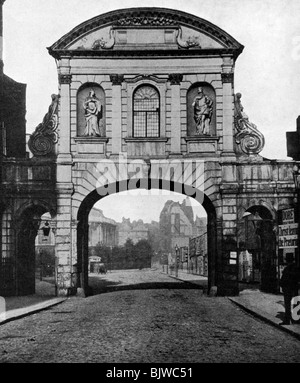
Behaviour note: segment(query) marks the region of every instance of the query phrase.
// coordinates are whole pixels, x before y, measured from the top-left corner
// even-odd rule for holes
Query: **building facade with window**
[[[241,229],[245,224],[243,215],[249,208],[266,208],[271,218],[270,229],[263,231],[270,233],[276,223],[277,211],[294,205],[293,164],[265,159],[259,155],[264,146],[264,138],[255,124],[250,121],[241,103],[241,94],[234,91],[234,75],[236,62],[243,49],[242,45],[222,29],[206,20],[179,10],[140,7],[112,11],[83,22],[56,41],[48,50],[56,60],[58,72],[59,95],[52,95],[52,103],[42,125],[31,135],[29,148],[36,158],[31,163],[45,165],[45,160],[54,157],[55,179],[47,188],[56,192],[50,202],[56,219],[56,232],[57,282],[60,295],[67,295],[79,286],[88,291],[88,248],[89,238],[88,215],[95,203],[110,194],[143,186],[147,189],[158,188],[195,196],[207,212],[207,235],[209,286],[217,286],[220,294],[236,294],[238,290],[238,253],[242,248]],[[262,278],[265,291],[275,291],[276,257],[268,240],[262,246]],[[44,200],[48,199],[48,195],[24,207],[38,213],[45,208]],[[34,166],[28,174],[36,181],[41,180],[41,172]],[[21,248],[25,243],[25,233],[19,240]],[[173,181],[165,185],[166,175]],[[48,168],[48,180],[52,173]],[[178,219],[174,216],[174,228]],[[74,274],[80,274],[79,278],[73,278]]]
[[[233,145],[220,134],[224,126],[221,121],[224,109],[222,103],[228,103],[232,109],[232,86],[234,62],[243,48],[238,42],[221,30],[205,21],[181,12],[156,8],[134,8],[106,14],[84,23],[59,40],[49,48],[49,53],[58,60],[58,69],[60,86],[62,122],[69,124],[71,130],[64,144],[59,144],[58,153],[69,152],[69,144],[75,161],[92,154],[95,160],[124,152],[131,157],[145,156],[157,158],[180,154],[210,156],[223,150],[231,150]],[[199,100],[199,87],[205,96],[207,112],[206,131],[201,121],[195,122],[195,100]],[[71,102],[65,108],[64,104],[67,100]],[[95,112],[91,111],[96,102]]]
[[[181,254],[181,262],[185,262],[183,249],[188,249],[190,239],[197,231],[196,225],[194,221],[192,207],[188,204],[188,198],[181,203],[170,200],[165,203],[165,205],[160,214],[159,227],[160,225],[160,233],[161,251],[164,253],[171,253],[174,258],[176,245],[177,245]]]
[[[208,259],[207,236],[207,232],[206,227],[202,232],[202,233],[196,236],[197,237],[190,238],[189,243],[189,259],[188,268],[191,273],[198,274],[207,277],[208,275]]]
[[[117,223],[112,219],[104,216],[102,209],[93,208],[89,215],[89,246],[90,248],[94,247],[99,244],[110,247],[114,247],[118,244],[118,240]]]
[[[135,244],[141,240],[148,240],[149,238],[149,228],[144,224],[143,220],[134,220],[132,223],[130,219],[131,218],[127,219],[123,217],[122,222],[117,224],[118,226],[118,245],[120,246],[124,246],[127,240],[127,239],[131,239],[133,242]]]
[[[155,179],[164,180],[165,176],[159,169],[156,175],[153,166],[157,160],[169,167],[171,160],[179,161],[181,170],[183,163],[198,161],[197,167],[205,172],[206,208],[211,231],[216,222],[213,204],[217,206],[219,179],[222,175],[216,161],[230,161],[236,159],[236,153],[241,153],[241,145],[236,144],[233,135],[233,121],[234,109],[233,82],[235,61],[243,49],[242,45],[220,28],[200,18],[184,12],[161,8],[131,8],[109,12],[82,23],[58,40],[48,50],[57,62],[59,86],[59,140],[56,147],[57,161],[57,178],[56,187],[58,198],[56,251],[60,261],[58,272],[67,290],[74,263],[81,265],[77,272],[86,274],[87,245],[88,241],[88,212],[96,201],[110,192],[122,191],[122,186],[135,188],[134,182],[129,184],[126,180],[135,174],[149,181]],[[181,174],[173,175],[179,184],[195,185],[203,181],[200,173],[183,179]],[[179,247],[188,246],[189,237],[194,233],[185,228],[185,232],[178,235]],[[65,229],[68,224],[71,228],[69,242],[77,245],[70,246],[71,255],[67,255]],[[227,165],[225,175],[230,183],[233,176],[232,165]],[[234,224],[229,222],[225,232],[230,236],[235,232]],[[218,278],[232,284],[232,277],[219,273]],[[100,189],[101,180],[110,184],[110,190]],[[174,214],[172,227],[175,231],[178,219]],[[232,267],[227,267],[227,274],[235,273]],[[218,262],[223,262],[220,247]],[[146,167],[151,164],[151,178]],[[215,255],[218,251],[211,245],[211,250]],[[233,219],[229,213],[222,218]],[[216,283],[213,275],[210,283]],[[171,249],[177,244],[173,240]],[[185,226],[180,223],[180,231]],[[212,234],[211,241],[216,243]]]

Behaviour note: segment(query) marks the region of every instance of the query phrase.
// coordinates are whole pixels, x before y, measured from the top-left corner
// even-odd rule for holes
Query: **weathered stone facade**
[[[160,228],[160,232],[161,246],[161,251],[168,254],[171,252],[175,260],[175,250],[176,246],[180,249],[189,246],[189,239],[195,235],[196,227],[194,220],[192,207],[189,203],[188,198],[181,203],[170,200],[166,202],[160,214],[160,218],[159,222]]]
[[[101,209],[93,208],[89,215],[89,247],[94,247],[99,244],[106,246],[117,246],[118,242],[118,237],[117,222],[110,218],[105,217]]]
[[[123,217],[121,223],[118,223],[118,246],[124,246],[127,240],[127,239],[131,239],[134,244],[135,244],[141,240],[148,240],[149,238],[149,229],[144,223],[142,220],[135,221],[131,222],[130,218],[127,219]]]
[[[217,285],[219,294],[237,294],[238,265],[230,261],[231,254],[239,251],[240,233],[244,224],[243,215],[247,209],[257,206],[266,208],[272,216],[275,230],[278,209],[294,205],[295,191],[293,177],[293,162],[269,160],[258,155],[264,144],[263,136],[245,114],[240,103],[241,94],[234,97],[234,65],[244,47],[221,29],[207,21],[186,13],[162,8],[134,8],[110,12],[87,21],[72,30],[49,48],[49,53],[57,60],[59,87],[58,124],[57,128],[58,140],[51,154],[34,158],[19,177],[24,177],[24,186],[32,204],[38,204],[56,213],[56,270],[58,293],[63,296],[72,293],[80,286],[88,292],[88,213],[95,203],[107,194],[139,187],[168,189],[190,195],[203,204],[208,216],[208,264],[209,286]],[[210,114],[202,114],[208,125],[208,133],[202,134],[196,125],[193,104],[200,87],[210,105]],[[7,201],[12,197],[19,206],[13,208],[12,214],[27,204],[22,199],[20,188],[15,185],[10,195],[9,169],[21,171],[22,164],[10,166],[8,162],[4,179],[7,184]],[[35,168],[49,167],[49,178],[40,185],[37,176],[30,176]],[[54,153],[56,172],[54,178],[52,158]],[[11,204],[5,202],[8,217]],[[88,134],[90,128],[99,133]],[[272,254],[272,262],[276,262],[276,254]],[[40,186],[33,188],[33,182]]]

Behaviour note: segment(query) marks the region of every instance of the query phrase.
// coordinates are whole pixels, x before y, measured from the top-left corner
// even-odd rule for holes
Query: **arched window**
[[[143,85],[136,90],[133,97],[133,137],[160,137],[160,105],[159,94],[157,90],[153,87],[148,85]]]

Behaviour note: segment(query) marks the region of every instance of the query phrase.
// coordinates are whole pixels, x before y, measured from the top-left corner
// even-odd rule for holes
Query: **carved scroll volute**
[[[234,119],[234,123],[236,131],[235,138],[236,143],[243,153],[250,155],[257,154],[261,152],[265,144],[265,140],[263,134],[259,131],[254,123],[250,122],[248,116],[244,113],[244,109],[241,103],[241,94],[237,93],[234,97],[234,104],[235,108]]]
[[[92,46],[92,50],[111,49],[115,44],[115,40],[114,31],[111,29],[110,28],[109,34],[109,38],[107,41],[102,37],[94,42]]]
[[[177,32],[177,43],[180,48],[186,48],[184,49],[195,48],[201,48],[199,41],[199,37],[195,36],[189,36],[185,41],[182,37],[182,29],[180,26]]]
[[[55,145],[58,140],[57,125],[58,127],[58,110],[59,96],[55,94],[51,94],[52,102],[49,108],[47,113],[44,117],[43,122],[38,125],[34,132],[30,137],[28,143],[29,148],[32,153],[36,156],[47,156],[55,154]]]

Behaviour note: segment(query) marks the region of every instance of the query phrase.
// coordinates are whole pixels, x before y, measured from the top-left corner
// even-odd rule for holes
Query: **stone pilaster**
[[[58,155],[64,154],[62,155],[70,154],[70,85],[72,80],[72,76],[70,74],[70,67],[69,58],[61,59],[60,68],[59,78],[60,90],[60,103],[59,136]]]
[[[122,111],[121,90],[122,83],[124,76],[122,75],[114,74],[109,76],[112,83],[112,119],[113,123],[112,130],[112,155],[118,155],[122,150],[122,120],[121,115]]]
[[[171,154],[181,154],[181,137],[180,114],[180,84],[183,78],[183,74],[170,74],[169,79],[171,86],[171,143]]]
[[[223,152],[223,156],[233,156],[234,152],[233,125],[234,110],[233,87],[233,81],[234,77],[233,70],[233,61],[232,57],[223,56],[223,60],[222,71],[221,75],[223,90]]]
[[[232,155],[234,151],[233,141],[233,115],[234,111],[233,106],[233,98],[232,83],[225,81],[227,82],[223,82],[223,155]]]
[[[56,245],[57,281],[58,295],[62,296],[66,296],[71,293],[72,283],[72,245],[73,241],[71,227],[72,195],[73,191],[72,176],[72,161],[70,141],[71,134],[70,133],[71,128],[70,111],[70,85],[72,81],[72,76],[70,73],[70,59],[64,56],[59,62],[59,75],[58,75],[60,90],[59,134],[57,164],[57,181],[56,186],[57,192]]]
[[[59,67],[60,98],[59,128],[58,156],[57,159],[57,183],[71,183],[71,170],[72,162],[70,142],[70,132],[71,128],[70,113],[70,85],[72,80],[72,76],[70,74],[70,62],[69,58],[64,58],[60,60]]]
[[[58,183],[57,207],[55,246],[56,256],[58,296],[66,296],[70,295],[73,287],[72,279],[73,265],[72,249],[76,243],[76,237],[72,229],[71,216],[72,201],[71,196],[73,190],[66,187]]]

